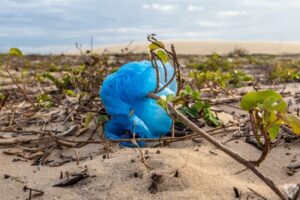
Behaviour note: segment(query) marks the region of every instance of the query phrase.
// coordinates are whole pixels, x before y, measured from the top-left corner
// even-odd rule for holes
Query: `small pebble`
[[[135,178],[139,177],[138,173],[136,172],[135,171],[133,175]]]
[[[11,177],[10,175],[6,174],[4,174],[4,179],[7,179]]]

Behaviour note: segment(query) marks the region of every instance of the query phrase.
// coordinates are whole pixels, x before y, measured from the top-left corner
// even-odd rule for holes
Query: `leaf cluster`
[[[223,124],[217,117],[215,113],[211,110],[211,108],[210,104],[206,101],[201,100],[201,95],[199,91],[200,90],[193,90],[188,84],[183,91],[181,91],[179,96],[175,96],[171,95],[167,96],[162,96],[160,100],[156,102],[164,108],[164,109],[168,111],[168,103],[172,103],[177,106],[179,111],[190,118],[196,119],[203,118],[207,124],[214,127],[219,126]]]
[[[227,73],[219,71],[207,71],[203,72],[197,71],[192,71],[189,75],[193,80],[196,86],[199,90],[207,87],[211,89],[215,92],[220,92],[220,90],[222,90],[226,92],[224,93],[229,93],[227,89],[234,87],[234,88],[243,86],[245,83],[253,80],[252,76],[248,75],[243,72],[235,70],[232,72],[227,72]]]
[[[9,52],[8,53],[9,56],[18,56],[19,57],[23,56],[23,54],[21,50],[17,48],[10,48]]]
[[[150,53],[150,55],[156,55],[158,59],[162,61],[163,63],[167,63],[169,59],[169,57],[166,51],[165,52],[165,47],[163,43],[161,41],[155,40],[157,41],[153,41],[152,43],[148,45],[148,49]]]
[[[45,108],[49,108],[53,106],[54,104],[54,103],[51,96],[50,95],[45,93],[40,93],[42,94],[39,94],[36,98],[38,105]]]
[[[280,126],[284,124],[292,128],[293,132],[296,134],[300,134],[300,119],[293,115],[286,113],[287,105],[282,96],[278,93],[272,90],[266,90],[264,91],[251,92],[243,96],[240,105],[242,109],[248,111],[252,117],[254,124],[255,129],[253,133],[267,133],[270,139],[275,139],[280,131]]]
[[[286,66],[278,64],[272,69],[270,73],[270,77],[269,77],[272,82],[282,83],[283,82],[293,82],[300,81],[300,69],[295,67],[290,66]]]
[[[190,64],[187,66],[195,68],[198,70],[205,71],[229,71],[234,69],[234,64],[231,59],[226,58],[218,54],[214,53],[215,54],[210,55],[207,59],[202,62],[198,63]]]

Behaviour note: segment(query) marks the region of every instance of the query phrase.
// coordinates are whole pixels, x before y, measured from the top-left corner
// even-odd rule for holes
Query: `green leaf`
[[[185,107],[181,107],[177,109],[184,115],[187,115],[188,113],[188,108],[184,106]]]
[[[286,125],[290,126],[295,134],[300,135],[300,119],[294,115],[290,114],[283,114],[279,115],[281,116],[283,120]]]
[[[269,135],[272,140],[276,139],[276,138],[278,134],[280,129],[280,125],[278,124],[273,124],[269,129],[268,131]]]
[[[242,97],[242,99],[240,105],[243,110],[249,111],[255,108],[260,104],[262,104],[268,108],[271,109],[281,109],[277,111],[282,111],[286,109],[286,102],[282,103],[283,100],[281,95],[276,92],[272,90],[266,90],[264,91],[252,92],[248,93]],[[266,104],[264,104],[266,99]]]
[[[172,97],[169,101],[170,102],[178,102],[182,101],[182,97],[180,96],[175,96],[171,95]],[[170,96],[170,95],[169,95],[169,96]]]
[[[192,106],[188,109],[188,113],[191,114],[192,117],[196,118],[199,112],[200,111],[196,108],[198,107],[195,107],[194,105]]]
[[[17,48],[12,48],[10,49],[8,54],[11,56],[23,56],[23,54],[21,50]]]
[[[97,124],[100,123],[102,124],[109,120],[108,116],[106,115],[99,115],[97,119]]]
[[[188,84],[185,88],[185,92],[188,94],[192,93],[190,92],[192,91],[190,86]]]
[[[186,92],[184,91],[180,91],[180,92],[179,96],[182,97],[186,95]]]
[[[167,97],[163,95],[159,97],[161,98],[158,100],[157,99],[157,104],[161,106],[164,110],[168,111],[167,98]]]
[[[76,97],[77,94],[72,90],[64,90],[64,93],[69,96],[74,97]]]
[[[174,95],[170,94],[172,95],[168,95],[166,98],[166,101],[169,102],[170,102],[174,99]]]
[[[149,44],[148,49],[150,50],[148,51],[153,51],[157,49],[159,49],[163,47],[164,47],[163,43],[159,41],[156,41],[156,42]]]
[[[222,125],[222,123],[209,108],[205,108],[204,111],[204,119],[208,124],[213,126],[216,127]]]
[[[168,57],[167,53],[166,52],[162,50],[158,50],[156,53],[159,58],[163,63],[167,63],[169,58]]]
[[[196,101],[192,106],[194,107],[199,111],[203,109],[205,105],[204,103],[200,101]]]
[[[193,90],[192,93],[192,97],[196,100],[200,100],[200,92],[197,90]]]
[[[264,101],[264,104],[263,105],[266,110],[271,111],[285,112],[287,107],[287,105],[285,101],[281,98],[282,99],[279,99],[273,96],[269,96],[271,97],[267,97]]]
[[[278,118],[277,113],[276,111],[270,111],[265,114],[265,119],[266,123],[271,124],[276,124],[281,125],[283,122],[281,118]]]

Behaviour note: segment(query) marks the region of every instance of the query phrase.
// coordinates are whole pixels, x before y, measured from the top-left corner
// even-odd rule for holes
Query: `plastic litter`
[[[135,133],[137,138],[158,138],[167,134],[170,130],[172,124],[172,120],[163,108],[157,104],[155,100],[151,99],[147,96],[149,92],[153,92],[156,87],[156,72],[154,67],[150,61],[143,61],[139,62],[131,62],[124,65],[117,71],[106,78],[100,90],[100,96],[107,111],[111,118],[105,125],[104,132],[107,139],[121,139],[132,138],[132,133]],[[165,65],[167,73],[167,80],[165,80],[165,74],[163,66],[161,62],[157,61],[159,71],[160,83],[160,88],[170,80],[174,72],[174,70],[170,63],[166,63]],[[167,96],[176,93],[177,89],[176,79],[174,79],[170,85],[156,95],[162,96],[163,95]],[[129,146],[134,146],[130,143],[122,143],[122,145]],[[140,147],[144,145],[144,143],[139,143]]]

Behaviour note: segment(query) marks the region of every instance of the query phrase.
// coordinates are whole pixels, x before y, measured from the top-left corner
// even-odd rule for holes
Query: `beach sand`
[[[163,41],[164,44],[168,46],[171,44],[175,45],[177,53],[180,54],[184,54],[205,55],[213,53],[226,54],[233,51],[235,49],[246,49],[249,53],[258,54],[300,54],[300,42],[260,42],[230,41],[215,41],[183,40],[176,40],[174,41]],[[95,48],[95,52],[103,52],[104,49],[108,49],[112,53],[121,53],[121,49],[123,49],[129,44],[119,44],[117,45],[108,45],[97,47]],[[144,42],[133,42],[130,46],[130,50],[133,50],[134,53],[143,53],[147,52],[147,45],[150,43]]]
[[[245,168],[211,145],[205,142],[199,145],[193,142],[181,142],[167,147],[151,149],[143,149],[143,152],[148,151],[149,158],[146,161],[152,170],[148,172],[140,160],[140,155],[137,149],[120,149],[116,147],[110,155],[110,159],[105,159],[101,156],[97,156],[90,160],[82,162],[77,167],[76,162],[69,163],[59,167],[43,167],[39,170],[36,166],[31,166],[26,162],[11,162],[13,157],[1,155],[1,163],[0,168],[2,175],[0,182],[0,186],[1,199],[11,200],[16,199],[24,199],[28,197],[28,192],[22,191],[23,185],[44,191],[44,195],[37,199],[59,199],[63,200],[86,199],[177,199],[225,200],[232,199],[236,199],[233,187],[238,188],[242,193],[241,199],[263,199],[248,189],[251,189],[268,199],[275,200],[279,198],[260,180],[252,173],[249,170],[236,174],[239,171]],[[295,183],[300,180],[300,174],[297,173],[293,176],[287,176],[283,167],[290,163],[291,159],[300,152],[299,145],[291,149],[283,147],[278,147],[273,150],[259,169],[267,176],[271,178],[281,186],[290,183]],[[60,173],[65,171],[76,172],[84,170],[86,167],[90,174],[96,176],[85,179],[74,186],[62,188],[52,186],[57,183],[62,181],[60,178]],[[258,157],[259,151],[240,140],[238,143],[234,142],[227,143],[228,146],[247,158],[252,159]],[[162,175],[163,180],[158,186],[157,194],[151,194],[148,190],[152,182],[151,177],[154,174]],[[3,178],[4,173],[17,178],[18,181],[12,178],[6,179]],[[84,149],[78,149],[79,156],[83,154]],[[178,170],[178,177],[173,176]],[[89,148],[96,149],[92,144]]]

